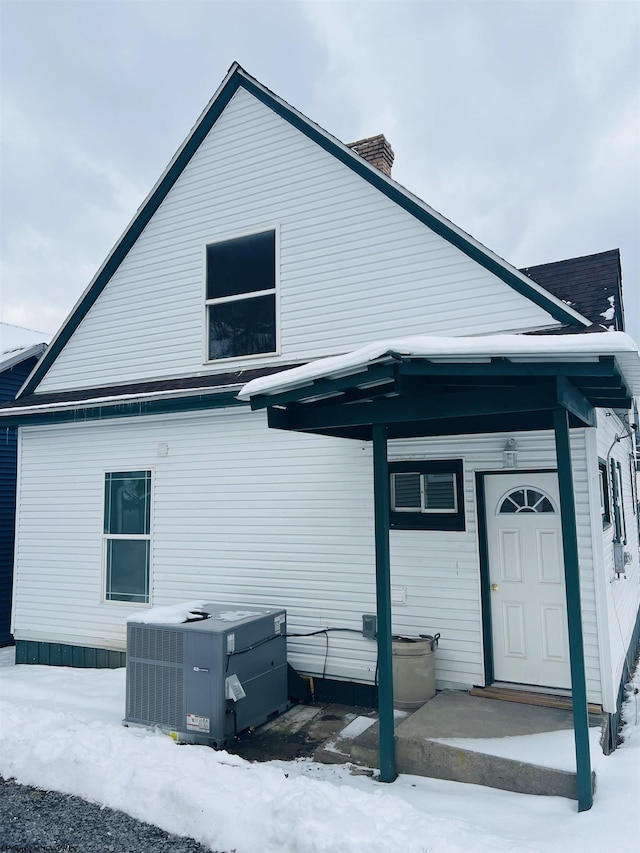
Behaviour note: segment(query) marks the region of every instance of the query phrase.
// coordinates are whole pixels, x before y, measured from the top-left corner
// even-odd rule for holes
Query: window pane
[[[393,508],[398,509],[413,509],[419,512],[421,508],[420,473],[404,473],[392,475],[393,481]]]
[[[275,294],[209,306],[209,360],[261,353],[276,352]]]
[[[150,544],[148,540],[107,540],[106,595],[107,600],[145,602],[149,601],[149,554]]]
[[[456,511],[455,475],[452,473],[428,473],[424,475],[425,488],[425,509],[428,511],[441,510],[447,510]]]
[[[150,472],[120,472],[118,473],[107,473],[105,477],[105,509],[104,532],[108,534],[148,534],[150,530],[150,496],[151,476]]]
[[[271,231],[260,234],[252,235],[207,246],[207,299],[211,299],[275,288],[275,232]]]

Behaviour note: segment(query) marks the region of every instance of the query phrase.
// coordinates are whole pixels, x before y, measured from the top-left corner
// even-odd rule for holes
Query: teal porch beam
[[[566,409],[558,408],[554,410],[554,427],[559,487],[567,611],[572,698],[578,802],[578,811],[585,811],[591,808],[593,803],[593,791],[590,756],[588,714],[582,621],[578,549],[568,413]]]
[[[389,481],[387,451],[387,429],[385,425],[377,424],[372,427],[373,453],[376,575],[378,667],[379,688],[378,694],[380,770],[380,781],[393,782],[397,777],[395,757],[395,744],[393,698],[392,643],[389,529]]]

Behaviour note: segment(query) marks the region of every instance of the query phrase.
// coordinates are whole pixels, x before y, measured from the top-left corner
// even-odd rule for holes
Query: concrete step
[[[552,768],[439,742],[438,738],[491,739],[526,735],[573,728],[572,714],[565,710],[521,705],[473,696],[461,691],[444,691],[404,720],[396,722],[396,764],[398,772],[454,781],[476,784],[522,793],[549,795],[577,799],[576,776],[574,772]],[[354,738],[338,738],[316,751],[316,761],[350,761],[361,766],[378,767],[379,730],[377,722]],[[598,718],[591,718],[591,725],[598,725]],[[595,773],[591,782],[595,788]]]

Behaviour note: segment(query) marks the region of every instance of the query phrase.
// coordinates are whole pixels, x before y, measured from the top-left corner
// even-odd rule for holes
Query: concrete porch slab
[[[498,739],[573,729],[573,719],[570,711],[514,703],[474,696],[458,691],[443,691],[403,721],[396,721],[396,763],[398,772],[482,785],[516,792],[578,798],[575,772],[555,769],[468,748],[461,744],[451,745],[439,742],[439,738],[457,738],[469,740],[471,746],[472,739]],[[339,738],[316,749],[315,758],[320,761],[349,761],[370,767],[378,767],[378,727],[377,723],[352,740]],[[590,724],[597,727],[601,718],[590,716]],[[591,784],[595,787],[595,773]]]

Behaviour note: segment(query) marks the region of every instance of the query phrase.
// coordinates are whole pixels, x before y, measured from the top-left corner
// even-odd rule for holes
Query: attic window
[[[208,345],[208,361],[277,352],[276,316],[275,231],[271,230],[226,241],[211,243],[206,246],[206,302]]]

